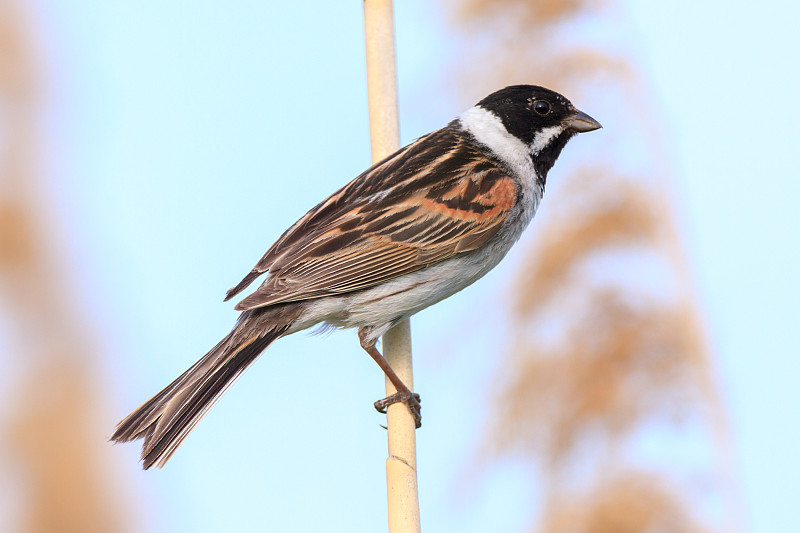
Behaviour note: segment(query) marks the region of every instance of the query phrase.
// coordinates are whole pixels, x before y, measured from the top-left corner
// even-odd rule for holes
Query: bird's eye
[[[542,115],[546,115],[551,111],[551,107],[548,101],[542,100],[538,100],[533,103],[533,108],[537,114]]]

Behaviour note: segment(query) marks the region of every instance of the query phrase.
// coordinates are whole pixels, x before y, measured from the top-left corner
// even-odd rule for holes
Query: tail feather
[[[143,467],[147,469],[154,465],[163,466],[190,432],[227,389],[272,342],[284,335],[299,314],[294,308],[296,304],[279,308],[267,308],[243,313],[233,330],[202,358],[169,385],[121,421],[111,437],[111,441],[124,442],[144,438],[142,454]]]

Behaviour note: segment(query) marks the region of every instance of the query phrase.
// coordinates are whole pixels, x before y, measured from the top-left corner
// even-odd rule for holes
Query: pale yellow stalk
[[[393,12],[392,0],[364,0],[366,59],[372,158],[375,163],[400,148]],[[389,406],[387,413],[388,455],[386,463],[389,533],[420,533],[416,462],[415,422],[407,407],[400,402]],[[392,368],[406,385],[413,390],[410,323],[405,320],[383,336],[383,354]],[[390,381],[386,379],[386,396],[397,392]]]

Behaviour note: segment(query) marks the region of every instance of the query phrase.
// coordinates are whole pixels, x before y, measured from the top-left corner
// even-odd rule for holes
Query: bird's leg
[[[389,364],[375,346],[375,342],[369,342],[367,339],[368,329],[363,327],[358,329],[358,334],[361,346],[373,359],[380,367],[398,392],[380,400],[374,402],[374,406],[379,412],[384,413],[389,406],[395,403],[401,402],[405,404],[411,413],[415,420],[416,428],[421,427],[421,399],[419,394],[413,393],[402,381],[393,370]]]

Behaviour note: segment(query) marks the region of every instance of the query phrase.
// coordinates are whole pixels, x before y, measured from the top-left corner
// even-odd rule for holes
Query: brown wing
[[[243,281],[228,292],[227,299],[238,293],[262,273],[269,271],[269,276],[258,290],[240,302],[235,308],[243,310],[289,301],[302,300],[357,291],[424,268],[458,254],[479,248],[498,231],[516,200],[517,187],[502,169],[449,126],[422,138],[377,164],[313,209],[281,236]]]

